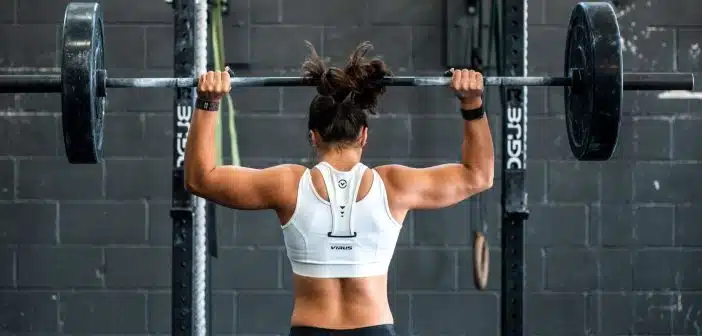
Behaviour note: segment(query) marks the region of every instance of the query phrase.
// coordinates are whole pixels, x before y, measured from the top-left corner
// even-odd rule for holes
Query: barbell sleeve
[[[624,90],[675,90],[694,91],[694,75],[691,73],[623,73],[623,86]]]
[[[58,75],[4,75],[0,77],[0,93],[56,93],[61,92],[62,87],[61,82],[61,77]]]

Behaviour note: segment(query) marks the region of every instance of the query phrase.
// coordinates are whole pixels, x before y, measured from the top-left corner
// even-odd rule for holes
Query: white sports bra
[[[310,170],[306,170],[299,182],[296,207],[293,216],[282,228],[288,257],[291,263],[293,272],[299,275],[320,278],[346,278],[374,276],[387,273],[395,248],[401,226],[392,216],[389,210],[386,190],[383,181],[374,169],[371,190],[362,200],[356,201],[359,187],[364,173],[368,167],[360,163],[356,164],[350,171],[338,171],[326,162],[321,162],[316,167],[322,174],[327,191],[329,201],[323,199],[316,191],[312,182]]]

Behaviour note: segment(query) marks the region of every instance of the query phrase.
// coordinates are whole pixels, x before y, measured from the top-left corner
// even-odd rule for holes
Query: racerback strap
[[[352,221],[353,207],[356,201],[358,192],[362,178],[367,168],[366,166],[360,163],[356,164],[350,171],[345,172],[336,170],[329,164],[325,162],[321,162],[315,167],[319,170],[323,177],[329,200],[332,216],[332,227],[327,237],[340,238],[351,238],[356,237]]]

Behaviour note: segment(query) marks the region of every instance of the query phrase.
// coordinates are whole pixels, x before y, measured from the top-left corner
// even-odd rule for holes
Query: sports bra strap
[[[353,216],[353,207],[356,201],[362,178],[367,168],[366,166],[360,163],[356,164],[350,171],[339,171],[326,162],[321,162],[315,167],[319,170],[323,177],[329,200],[332,217],[332,226],[327,237],[340,238],[353,238],[357,235],[353,227],[352,214]]]

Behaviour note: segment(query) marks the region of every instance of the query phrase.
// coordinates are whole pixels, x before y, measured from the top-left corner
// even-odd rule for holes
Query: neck
[[[362,152],[360,148],[345,148],[340,150],[329,150],[319,153],[318,157],[320,161],[326,162],[330,164],[337,169],[342,170],[348,170],[360,162]]]

